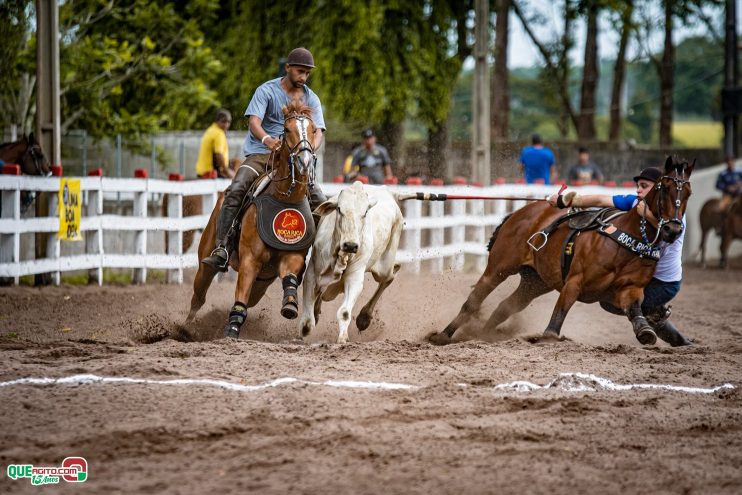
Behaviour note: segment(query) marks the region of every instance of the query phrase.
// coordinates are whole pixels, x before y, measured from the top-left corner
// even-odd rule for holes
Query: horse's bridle
[[[31,145],[27,147],[21,159],[23,161],[27,155],[31,154],[30,155],[38,175],[43,176],[47,176],[51,175],[51,171],[45,174],[42,169],[40,163],[43,159],[43,153],[39,145],[35,144],[31,144]],[[38,154],[37,151],[37,147],[38,149]]]
[[[296,184],[300,184],[310,186],[314,183],[315,175],[315,168],[317,159],[314,148],[308,138],[303,131],[304,127],[298,126],[302,130],[299,142],[292,147],[289,147],[285,140],[285,136],[288,131],[286,124],[289,120],[296,119],[301,123],[305,120],[311,121],[314,126],[313,120],[309,116],[301,114],[293,114],[286,117],[284,124],[284,133],[279,136],[281,144],[278,149],[273,151],[269,159],[269,167],[272,167],[275,157],[282,148],[286,146],[289,156],[289,174],[284,177],[270,179],[275,182],[291,179],[291,184],[286,192],[278,191],[281,195],[290,196],[292,193]],[[304,182],[297,180],[295,170],[298,161],[305,169],[309,170],[308,181]],[[301,154],[308,151],[311,155],[310,163],[304,163]]]
[[[683,229],[682,220],[680,216],[680,209],[682,202],[682,192],[684,187],[689,181],[677,176],[679,171],[681,175],[683,168],[688,163],[682,163],[675,167],[675,176],[664,175],[659,178],[654,188],[658,191],[656,205],[658,222],[654,239],[650,242],[646,233],[646,207],[642,213],[642,218],[640,222],[640,231],[642,236],[642,240],[651,247],[655,245],[658,241],[661,229],[664,225],[672,223],[678,224]],[[661,215],[661,208],[663,196],[666,188],[661,183],[666,179],[673,181],[677,191],[677,195],[674,204],[674,214],[673,218],[667,219]]]

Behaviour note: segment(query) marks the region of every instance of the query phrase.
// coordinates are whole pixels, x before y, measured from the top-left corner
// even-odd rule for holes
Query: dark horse
[[[268,246],[258,233],[258,217],[256,205],[252,202],[241,219],[241,233],[239,239],[239,251],[234,250],[229,262],[231,267],[239,272],[235,294],[235,300],[224,335],[236,338],[246,317],[246,308],[254,306],[262,298],[270,284],[279,276],[283,281],[284,295],[281,312],[284,317],[291,319],[298,317],[297,288],[304,266],[304,260],[312,240],[304,249],[292,250],[280,250]],[[314,171],[316,159],[312,145],[315,127],[311,117],[311,108],[297,101],[293,101],[283,109],[285,120],[280,148],[271,155],[272,170],[269,174],[270,182],[262,196],[268,195],[281,204],[295,205],[299,209],[307,200],[307,188]],[[216,273],[215,269],[201,262],[194,281],[191,308],[186,323],[191,322],[204,303],[207,290]],[[223,196],[218,200],[200,240],[198,252],[199,262],[210,254],[215,247],[216,220],[223,201]],[[307,222],[314,222],[310,214]],[[259,178],[255,184],[263,182]]]
[[[0,144],[0,159],[7,164],[15,164],[20,166],[21,173],[25,175],[32,175],[47,176],[51,174],[51,169],[49,163],[33,133],[31,133],[28,137],[24,135],[19,141]],[[21,196],[21,204],[24,211],[28,208],[35,198],[35,194],[24,191]]]
[[[715,230],[717,234],[721,236],[720,255],[720,268],[726,267],[729,247],[735,238],[742,239],[742,196],[738,196],[723,212],[720,207],[721,200],[717,198],[713,198],[706,201],[701,209],[699,220],[701,227],[701,238],[699,247],[702,267],[706,267],[705,257],[706,251],[706,239],[709,230]]]
[[[588,303],[601,302],[603,306],[620,308],[632,323],[635,334],[642,344],[654,344],[657,336],[642,313],[643,290],[652,278],[656,263],[648,257],[642,257],[594,230],[583,231],[571,247],[573,254],[571,266],[563,281],[560,256],[570,229],[560,227],[553,231],[544,246],[537,251],[526,242],[536,233],[543,230],[565,213],[543,201],[529,204],[506,218],[492,236],[487,267],[454,320],[441,332],[430,336],[431,343],[447,344],[457,329],[464,324],[479,310],[484,299],[509,276],[519,273],[521,277],[519,287],[494,310],[486,325],[486,329],[495,329],[513,314],[523,310],[535,298],[552,290],[559,290],[560,294],[544,334],[544,339],[557,339],[568,312],[576,301]],[[682,219],[691,190],[689,179],[694,166],[686,163],[675,163],[669,157],[665,165],[665,173],[637,207],[611,221],[614,227],[654,247],[658,240],[673,242],[682,232]],[[652,225],[651,217],[642,217],[645,206],[659,222]]]

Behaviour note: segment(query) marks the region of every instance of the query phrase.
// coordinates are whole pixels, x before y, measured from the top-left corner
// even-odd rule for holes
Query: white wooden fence
[[[228,180],[167,181],[163,180],[80,177],[83,198],[81,226],[85,248],[84,254],[61,256],[60,242],[56,234],[59,227],[57,194],[50,194],[48,217],[21,218],[20,203],[21,191],[58,192],[60,185],[59,177],[48,178],[0,175],[0,191],[2,195],[2,217],[0,221],[0,277],[12,277],[17,285],[20,276],[51,272],[55,284],[59,284],[61,271],[90,270],[93,277],[102,285],[104,268],[134,269],[134,283],[145,283],[148,269],[168,270],[168,282],[183,283],[183,269],[196,267],[198,262],[196,252],[182,253],[182,236],[185,231],[204,228],[219,192],[228,186]],[[507,213],[523,206],[527,201],[456,200],[430,203],[411,200],[402,205],[405,218],[405,229],[398,253],[398,260],[406,265],[406,271],[419,272],[425,264],[427,269],[437,272],[447,269],[459,271],[469,268],[481,271],[486,263],[486,244],[491,233]],[[389,186],[400,191],[422,191],[439,193],[499,196],[523,196],[541,198],[558,190],[557,186],[529,185],[500,185],[483,188],[464,186]],[[21,260],[20,235],[47,232],[47,259]],[[103,252],[103,236],[116,235],[117,231],[134,231],[134,241],[127,254],[111,254]],[[104,197],[116,198],[133,203],[132,215],[103,214]],[[147,232],[165,231],[168,241],[168,252],[147,253]],[[204,215],[183,217],[183,198],[187,195],[202,195]],[[168,194],[168,217],[148,216],[148,202],[161,201],[163,194]],[[581,188],[587,193],[628,193],[628,189],[591,186]],[[330,196],[336,194],[344,184],[323,184],[323,190]]]

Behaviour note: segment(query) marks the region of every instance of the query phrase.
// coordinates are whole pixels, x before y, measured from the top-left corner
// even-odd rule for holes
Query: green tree
[[[32,3],[28,0],[3,0],[0,5],[0,60],[0,126],[4,129],[14,124],[20,134],[27,133],[32,129],[32,118],[31,111],[33,92],[35,81],[35,41],[31,34],[31,17]]]

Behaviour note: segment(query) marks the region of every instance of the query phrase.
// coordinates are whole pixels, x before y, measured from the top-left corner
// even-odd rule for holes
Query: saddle
[[[626,212],[613,208],[590,208],[586,209],[575,209],[557,219],[544,229],[532,235],[527,242],[536,252],[542,249],[548,241],[548,236],[566,222],[570,231],[564,241],[560,257],[562,282],[564,282],[569,272],[574,255],[574,244],[578,236],[585,231],[597,230],[605,235],[604,229],[609,226],[611,221]],[[539,246],[534,245],[534,239],[541,235],[542,242]]]
[[[264,194],[273,177],[273,172],[268,172],[258,177],[247,192],[232,226],[234,233],[230,236],[231,244],[231,250],[238,251],[242,217],[251,204],[255,204],[257,211],[257,229],[262,241],[271,248],[286,251],[297,251],[308,249],[313,242],[316,230],[308,198],[304,197],[300,203],[289,203],[283,202],[268,194]]]

